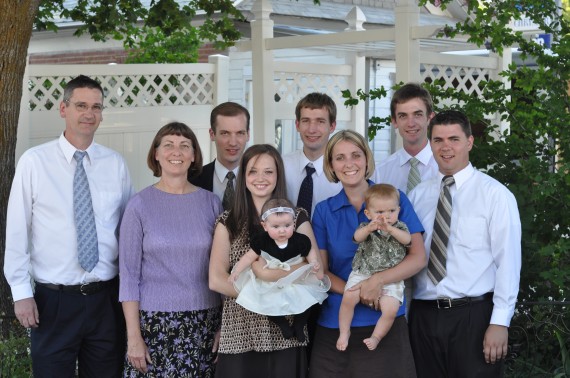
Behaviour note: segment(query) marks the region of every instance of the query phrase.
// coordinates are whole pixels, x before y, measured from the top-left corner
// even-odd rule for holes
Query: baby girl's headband
[[[278,207],[274,208],[271,208],[264,212],[262,216],[261,215],[261,220],[264,221],[268,218],[269,215],[276,213],[289,213],[293,215],[295,215],[295,213],[293,209],[289,207]]]

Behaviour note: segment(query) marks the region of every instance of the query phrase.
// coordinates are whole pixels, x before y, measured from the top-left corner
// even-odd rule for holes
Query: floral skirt
[[[213,377],[215,368],[214,360],[216,356],[212,351],[215,333],[220,329],[221,317],[221,307],[211,308],[211,309],[191,311],[171,312],[140,311],[141,333],[148,348],[153,364],[149,365],[148,374],[140,373],[130,365],[126,358],[125,363],[125,370],[124,377],[132,378],[137,377],[195,377],[206,378]]]

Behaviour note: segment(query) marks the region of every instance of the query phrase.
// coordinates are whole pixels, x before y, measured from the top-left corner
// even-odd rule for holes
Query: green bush
[[[28,336],[11,336],[8,338],[0,341],[0,377],[13,378],[17,378],[32,377],[30,349],[30,340]]]

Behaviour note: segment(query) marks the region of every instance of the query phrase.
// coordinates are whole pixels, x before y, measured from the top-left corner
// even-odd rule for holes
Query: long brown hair
[[[256,159],[261,155],[265,154],[273,158],[275,162],[277,180],[271,198],[286,198],[285,172],[282,158],[278,151],[272,146],[268,144],[257,144],[250,147],[245,151],[240,161],[236,184],[235,194],[230,208],[230,212],[226,224],[231,241],[238,237],[245,225],[250,235],[251,235],[260,224],[260,216],[257,212],[251,193],[247,188],[246,184],[247,166],[250,160]]]

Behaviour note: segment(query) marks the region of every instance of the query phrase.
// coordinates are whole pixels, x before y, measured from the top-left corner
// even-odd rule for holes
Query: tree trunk
[[[7,204],[15,167],[15,151],[23,78],[26,65],[27,52],[32,32],[33,22],[39,7],[40,0],[1,0],[0,5],[0,12],[3,16],[0,20],[0,177],[4,178],[0,182],[0,260],[3,266],[5,250],[6,214]],[[0,274],[0,339],[6,337],[13,319],[13,308],[10,289],[6,282],[4,274]]]

